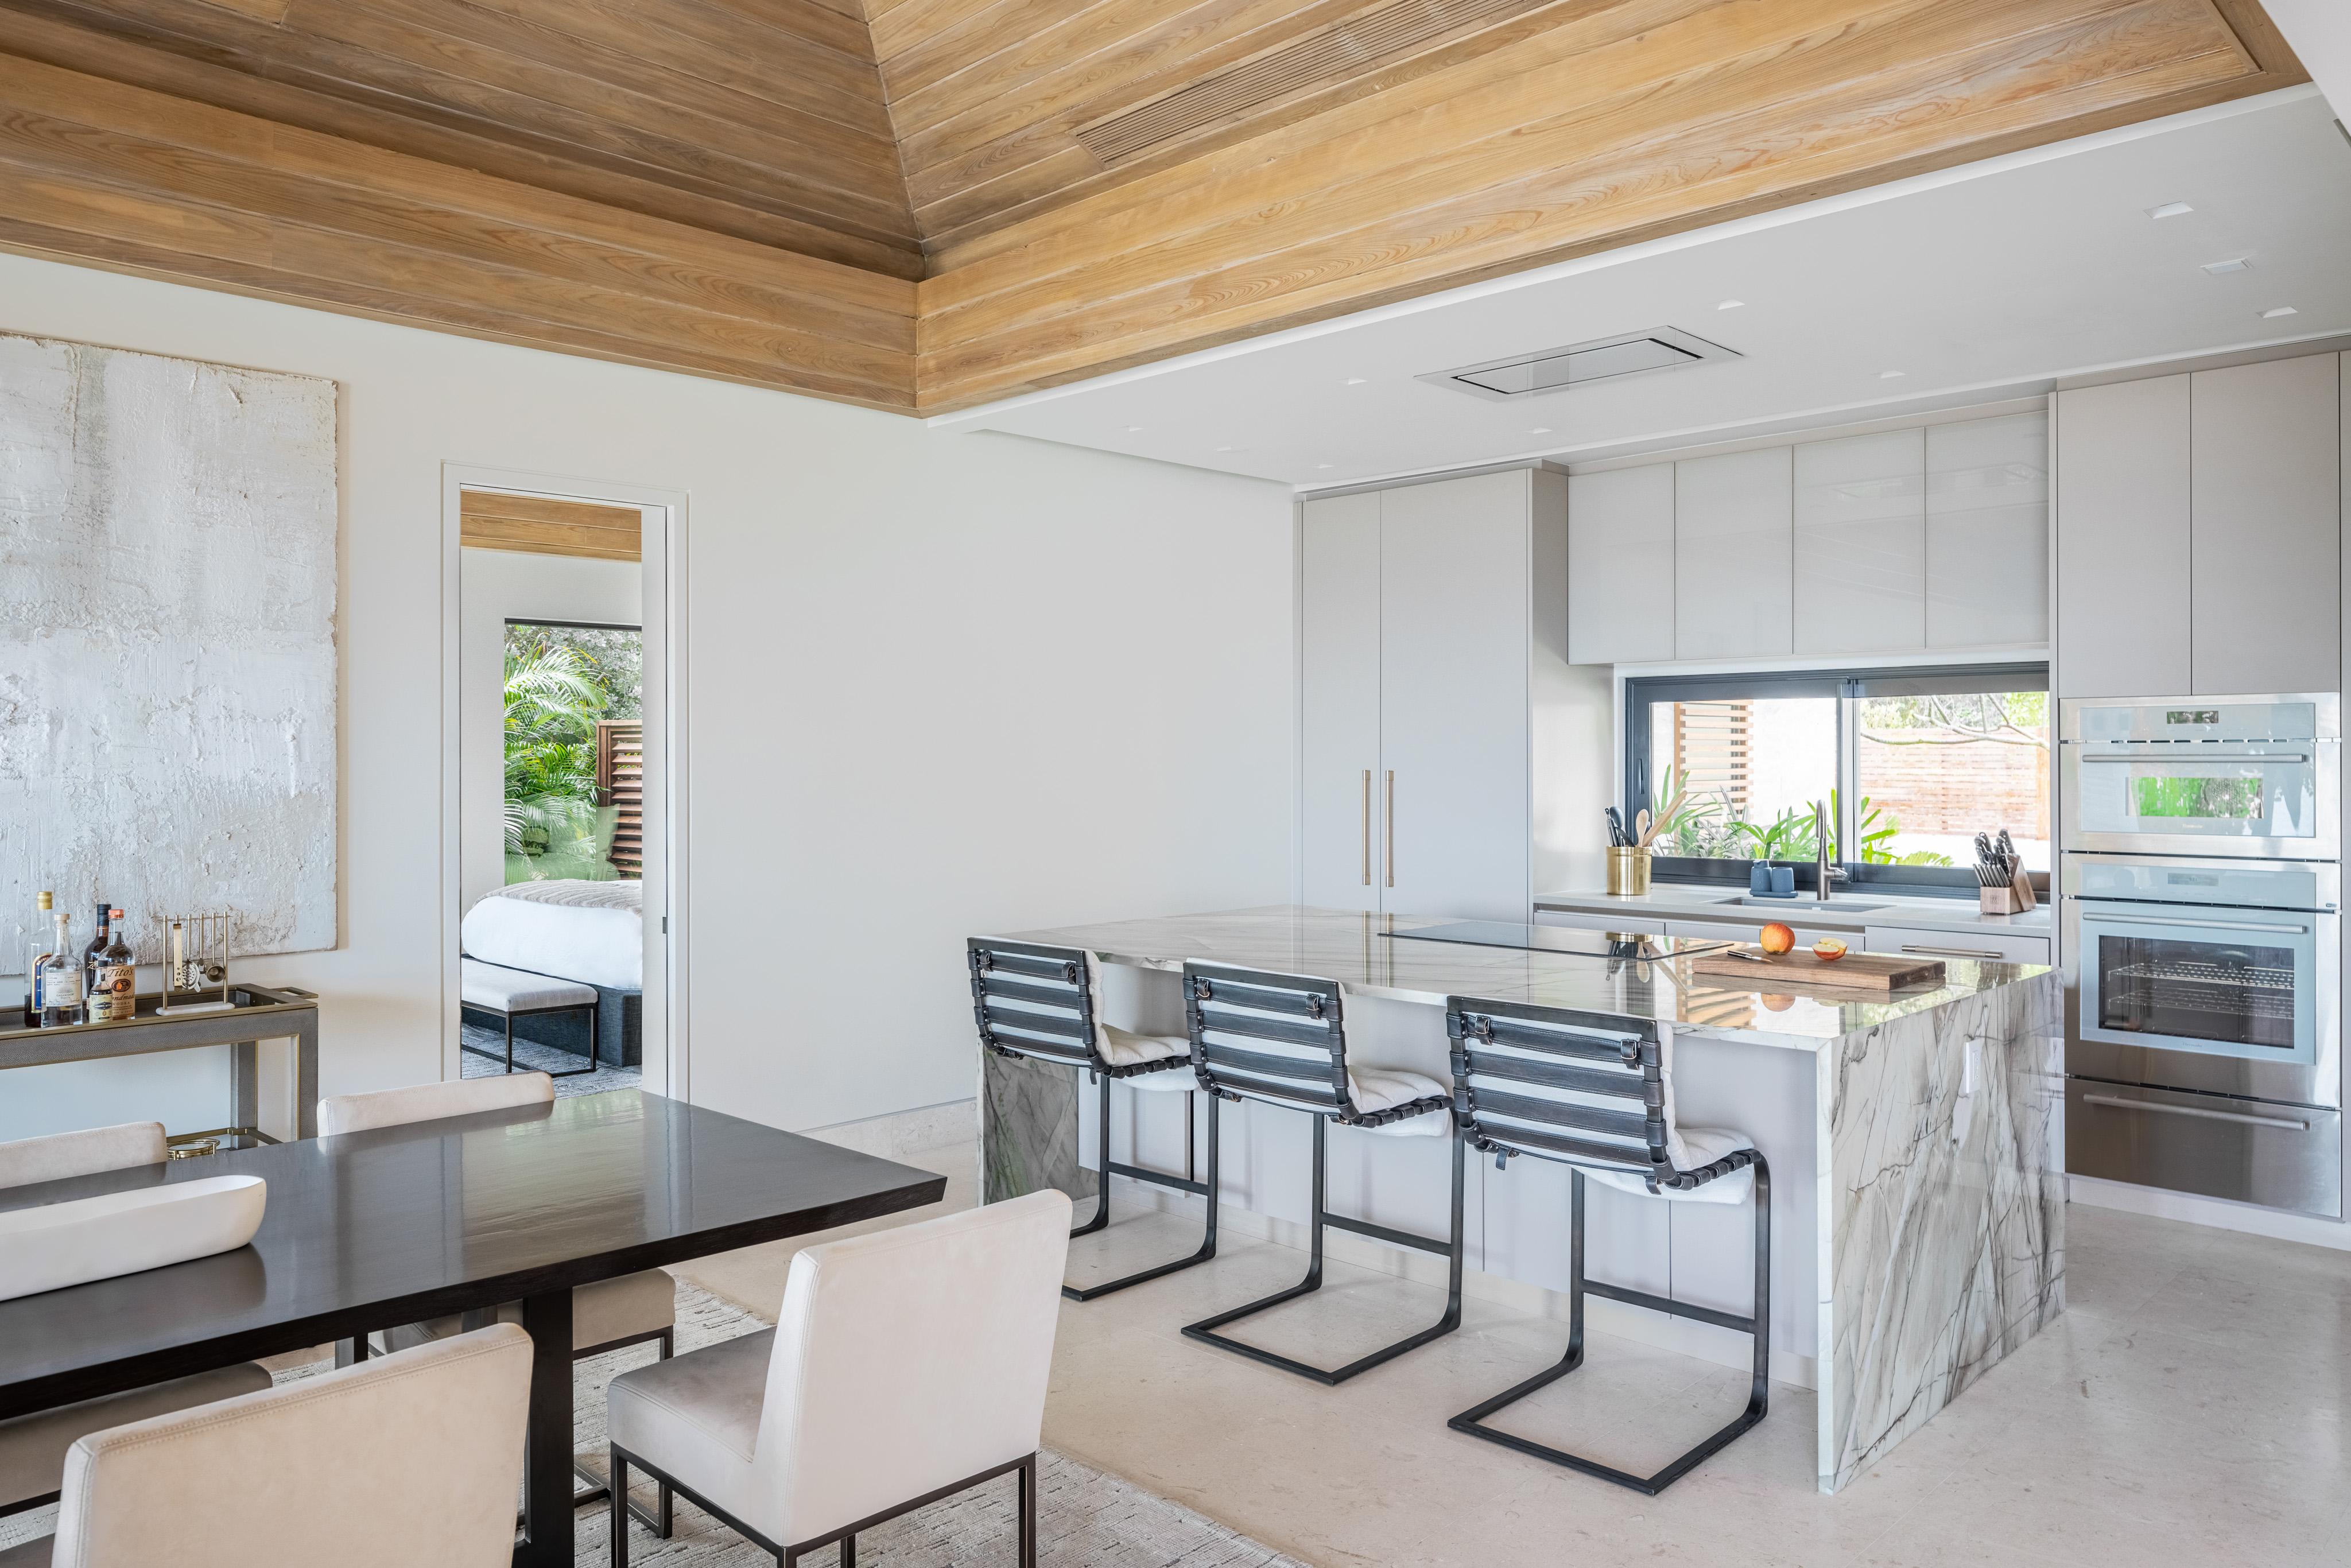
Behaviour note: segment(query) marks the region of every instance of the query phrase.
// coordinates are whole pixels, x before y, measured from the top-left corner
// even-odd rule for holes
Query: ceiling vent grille
[[[1499,402],[1541,394],[1594,382],[1740,357],[1734,351],[1670,327],[1648,329],[1419,376],[1417,380]]]
[[[1552,0],[1394,0],[1388,4],[1317,30],[1254,58],[1237,63],[1150,102],[1075,131],[1074,140],[1106,164],[1302,90],[1355,77],[1385,59],[1459,28],[1494,24],[1548,3]]]

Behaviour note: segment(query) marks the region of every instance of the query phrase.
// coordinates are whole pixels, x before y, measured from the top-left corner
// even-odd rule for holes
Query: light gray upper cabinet
[[[1580,664],[1667,660],[1676,657],[1676,505],[1674,464],[1658,464],[1576,476],[1568,480],[1568,632],[1571,661]]]
[[[1786,654],[1792,650],[1791,448],[1777,446],[1682,461],[1672,465],[1674,496],[1674,656],[1684,659]]]
[[[1926,431],[1926,643],[1935,649],[2044,643],[2048,635],[2048,419],[2037,412],[1929,426]]]
[[[1604,796],[1606,689],[1593,671],[1577,682],[1567,664],[1567,480],[1553,473],[1519,469],[1307,503],[1301,509],[1301,886],[1306,902],[1326,907],[1525,922],[1539,866],[1573,825],[1590,842]],[[1603,744],[1562,745],[1562,709],[1597,713]],[[1581,763],[1591,778],[1575,789],[1551,770]]]
[[[1801,444],[1794,449],[1793,652],[1800,654],[1862,653],[1919,648],[1925,646],[1925,452],[1923,432],[1914,428]]]
[[[2336,356],[2314,355],[2198,372],[2191,377],[2189,643],[2190,693],[2213,695],[2334,691],[2340,678],[2340,470]]]
[[[2057,612],[2055,673],[2061,695],[2078,696],[2162,695],[2189,693],[2190,378],[2176,375],[2063,392],[2057,397]]]
[[[2339,356],[2313,355],[2063,392],[2057,404],[2057,683],[2063,696],[2220,695],[2339,689],[2342,677],[2342,434]]]

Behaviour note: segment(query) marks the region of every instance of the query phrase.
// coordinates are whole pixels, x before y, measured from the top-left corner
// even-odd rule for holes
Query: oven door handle
[[[2114,914],[2083,911],[2078,917],[2085,922],[2102,922],[2191,927],[2199,929],[2307,935],[2310,928],[2304,925],[2271,924]]]
[[[2166,754],[2142,755],[2121,755],[2095,752],[2084,754],[2079,759],[2084,764],[2125,764],[2155,763],[2175,767],[2235,763],[2285,764],[2307,764],[2311,758],[2305,754],[2252,754],[2240,756],[2216,755],[2181,756]]]
[[[2246,1124],[2307,1132],[2311,1126],[2308,1121],[2215,1111],[2152,1102],[2127,1100],[2112,1096],[2085,1094],[2081,1097],[2084,1103],[2121,1109],[2152,1111]]]

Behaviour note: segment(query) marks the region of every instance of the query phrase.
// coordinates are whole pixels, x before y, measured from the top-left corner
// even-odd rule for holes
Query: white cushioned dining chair
[[[1111,1177],[1123,1177],[1206,1197],[1209,1187],[1192,1175],[1194,1100],[1186,1100],[1186,1174],[1180,1176],[1112,1159],[1112,1085],[1123,1082],[1134,1091],[1192,1093],[1199,1089],[1186,1038],[1136,1033],[1108,1024],[1104,1015],[1101,962],[1091,950],[976,937],[967,940],[967,965],[981,1045],[997,1055],[1081,1069],[1099,1086],[1096,1205],[1090,1220],[1071,1231],[1072,1238],[1099,1232],[1110,1225]],[[1088,1287],[1062,1286],[1064,1297],[1087,1301],[1205,1262],[1216,1255],[1213,1204],[1201,1246],[1187,1256]],[[1215,1126],[1209,1130],[1213,1164]]]
[[[1465,1143],[1494,1156],[1499,1170],[1521,1155],[1570,1166],[1570,1339],[1561,1362],[1449,1420],[1450,1428],[1653,1496],[1762,1420],[1767,1411],[1771,1256],[1769,1167],[1750,1139],[1738,1130],[1682,1125],[1676,1115],[1671,1027],[1645,1019],[1454,996],[1447,1003],[1458,1117]],[[1753,1357],[1749,1406],[1732,1421],[1653,1474],[1636,1475],[1481,1424],[1486,1418],[1583,1364],[1583,1300],[1593,1294],[1751,1335]],[[1753,1308],[1745,1317],[1585,1278],[1585,1178],[1670,1202],[1754,1205]]]
[[[439,1082],[322,1099],[318,1122],[323,1137],[496,1110],[551,1103],[555,1097],[550,1074],[536,1071]],[[573,1288],[572,1297],[574,1361],[636,1344],[656,1342],[661,1360],[673,1354],[675,1317],[675,1282],[664,1270],[653,1269]],[[374,1337],[376,1349],[395,1352],[456,1337],[466,1330],[464,1317],[449,1316],[395,1327]],[[575,1494],[575,1502],[591,1501],[602,1490],[602,1480],[587,1467],[574,1466],[590,1489]],[[520,1302],[503,1304],[495,1311],[496,1321],[520,1324]]]
[[[841,1568],[854,1568],[856,1534],[905,1512],[1011,1471],[1019,1474],[1019,1563],[1036,1563],[1037,1458],[1072,1205],[1064,1195],[1050,1189],[942,1218],[810,1247],[793,1258],[777,1327],[619,1375],[608,1387],[608,1414],[614,1498],[626,1497],[629,1467],[643,1469],[791,1568],[807,1553],[839,1542]],[[628,1565],[627,1516],[614,1511],[612,1568]]]
[[[528,1334],[507,1324],[201,1407],[116,1426],[78,1438],[66,1460],[57,1533],[0,1552],[0,1568],[142,1568],[218,1552],[246,1568],[509,1568],[515,1549],[515,1500],[521,1479],[531,1356]]]
[[[270,1387],[269,1374],[256,1364],[245,1363],[0,1421],[0,1516],[18,1513],[57,1500],[70,1446],[87,1433]],[[0,1144],[0,1187],[12,1187],[164,1163],[167,1150],[165,1130],[159,1122],[128,1124]]]

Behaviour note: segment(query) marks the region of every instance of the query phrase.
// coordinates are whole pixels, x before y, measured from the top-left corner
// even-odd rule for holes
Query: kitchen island
[[[1592,937],[1576,952],[1468,945],[1412,936],[1451,921],[1282,906],[1001,934],[1007,939],[1090,948],[1105,963],[1110,1021],[1155,1033],[1182,1033],[1178,974],[1186,959],[1332,978],[1343,992],[1351,1060],[1449,1077],[1442,1005],[1453,994],[1655,1019],[1674,1030],[1676,1096],[1683,1122],[1743,1130],[1773,1166],[1772,1375],[1817,1389],[1819,1486],[1844,1487],[2064,1310],[2063,1046],[2058,976],[2043,966],[1949,961],[1943,985],[1874,998],[1850,992],[1761,992],[1692,970],[1694,944],[1664,937],[1615,947]],[[1750,1290],[1744,1207],[1669,1204],[1592,1185],[1587,1201],[1588,1268],[1593,1276],[1719,1311],[1745,1312]],[[1095,1182],[1077,1163],[1090,1103],[1070,1070],[980,1053],[983,1176],[991,1202],[1044,1184],[1087,1195]],[[1465,1223],[1473,1291],[1519,1301],[1567,1287],[1567,1175],[1563,1166],[1520,1159],[1503,1171],[1474,1164]],[[1396,1229],[1444,1234],[1449,1155],[1440,1139],[1382,1138],[1334,1127],[1330,1150],[1330,1207]],[[1224,1208],[1267,1217],[1275,1236],[1305,1217],[1307,1129],[1301,1114],[1253,1103],[1224,1106]],[[1115,1100],[1113,1158],[1177,1171],[1186,1164],[1184,1095]],[[1593,1324],[1740,1364],[1745,1337],[1610,1302]],[[1120,1187],[1119,1212],[1133,1214],[1150,1190]],[[1578,933],[1547,932],[1542,940],[1576,946]]]

